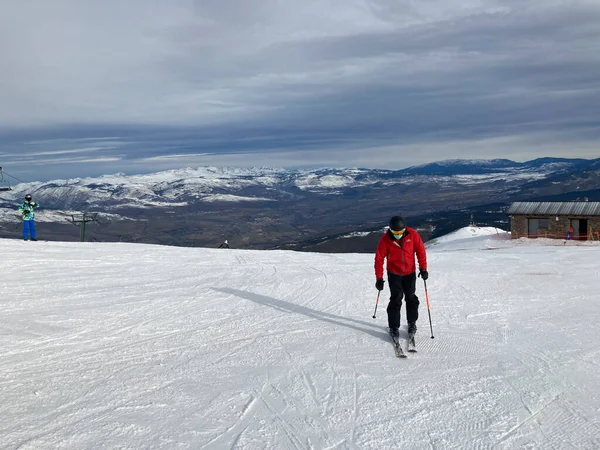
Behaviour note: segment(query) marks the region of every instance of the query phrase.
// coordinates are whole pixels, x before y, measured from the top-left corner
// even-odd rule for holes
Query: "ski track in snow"
[[[386,448],[429,449],[600,448],[600,352],[597,348],[597,325],[600,315],[598,256],[600,245],[562,246],[529,245],[486,237],[438,243],[428,249],[431,277],[428,284],[435,339],[431,339],[422,280],[416,289],[421,302],[416,354],[396,359],[386,330],[387,282],[374,321],[371,317],[375,303],[373,255],[313,254],[292,252],[198,249],[146,245],[0,241],[2,296],[0,300],[0,447],[10,449],[379,449]],[[407,338],[405,325],[400,338]]]

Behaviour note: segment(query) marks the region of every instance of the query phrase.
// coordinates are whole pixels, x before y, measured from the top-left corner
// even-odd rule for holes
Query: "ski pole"
[[[377,295],[375,309],[373,316],[373,320],[374,319],[376,318],[376,314],[379,298],[381,290],[380,292],[379,290]]]
[[[429,296],[428,295],[427,285],[425,280],[422,281],[424,281],[424,285],[426,297],[426,301],[428,312],[430,326],[431,332],[431,339],[434,339],[432,324],[430,308]]]

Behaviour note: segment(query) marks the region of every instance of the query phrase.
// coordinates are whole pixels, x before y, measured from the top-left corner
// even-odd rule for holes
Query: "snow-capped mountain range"
[[[292,248],[316,251],[371,251],[370,236],[359,244],[359,238],[338,239],[334,237],[373,232],[385,225],[391,213],[400,213],[411,218],[411,225],[432,229],[431,238],[450,226],[466,225],[474,207],[480,223],[502,227],[508,223],[502,207],[510,201],[540,199],[575,199],[583,196],[600,197],[600,160],[546,158],[522,163],[505,160],[449,160],[400,170],[352,169],[293,170],[270,168],[223,168],[211,167],[189,168],[142,175],[115,174],[92,178],[79,178],[17,184],[12,191],[0,192],[0,237],[18,237],[20,217],[15,207],[28,192],[42,205],[36,214],[36,220],[43,224],[43,235],[50,240],[77,240],[80,234],[70,223],[73,214],[85,212],[97,213],[101,223],[90,228],[90,239],[101,241],[125,241],[190,246],[217,246],[226,238],[234,248]]]
[[[356,188],[433,183],[438,185],[471,186],[493,183],[512,184],[543,180],[549,177],[594,167],[600,170],[600,159],[594,160],[544,158],[523,163],[503,159],[487,160],[451,160],[416,166],[401,170],[346,169],[292,170],[272,168],[224,168],[210,167],[188,168],[141,175],[114,174],[93,178],[78,178],[17,184],[11,192],[5,192],[2,199],[13,202],[19,200],[27,193],[31,193],[48,209],[112,210],[122,208],[142,208],[181,207],[200,202],[257,202],[291,200],[310,194],[327,195],[341,195]]]

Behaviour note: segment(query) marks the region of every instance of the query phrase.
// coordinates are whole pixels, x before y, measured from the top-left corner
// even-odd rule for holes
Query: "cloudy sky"
[[[0,166],[26,181],[116,173],[139,173],[192,166],[359,167],[398,168],[448,158],[508,158],[521,161],[541,156],[600,157],[600,2],[596,0],[237,0],[0,0]]]

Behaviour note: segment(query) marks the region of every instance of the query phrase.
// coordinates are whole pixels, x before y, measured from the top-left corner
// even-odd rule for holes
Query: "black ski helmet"
[[[402,230],[406,228],[406,225],[404,220],[401,216],[397,215],[392,217],[389,222],[389,228],[394,231],[398,231]]]
[[[25,200],[30,201],[32,198],[33,197],[29,194],[26,194],[25,199]]]

